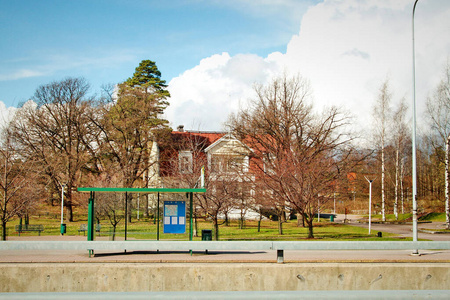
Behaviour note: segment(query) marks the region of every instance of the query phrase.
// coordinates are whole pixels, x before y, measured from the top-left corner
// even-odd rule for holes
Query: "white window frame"
[[[179,172],[182,174],[189,174],[193,172],[193,155],[191,151],[184,150],[179,152]],[[187,167],[184,165],[186,158],[187,160]]]

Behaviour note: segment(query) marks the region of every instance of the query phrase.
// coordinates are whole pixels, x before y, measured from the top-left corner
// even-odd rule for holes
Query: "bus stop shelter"
[[[158,203],[159,201],[159,195],[165,193],[171,193],[186,194],[189,199],[190,206],[189,211],[190,222],[189,225],[189,240],[192,241],[193,235],[193,193],[205,193],[207,189],[203,188],[173,188],[175,189],[167,188],[109,188],[87,187],[81,187],[77,188],[78,192],[89,192],[90,194],[88,205],[88,216],[87,241],[94,241],[94,214],[95,194],[98,193],[112,192],[113,193],[125,193],[127,198],[127,193],[154,193],[158,194]],[[127,228],[127,221],[125,217],[125,238],[126,240]],[[127,202],[125,205],[125,216],[127,213]],[[158,217],[158,229],[159,227],[159,215]],[[159,209],[159,203],[158,206]]]

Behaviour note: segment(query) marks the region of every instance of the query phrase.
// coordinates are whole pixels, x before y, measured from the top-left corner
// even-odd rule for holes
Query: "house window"
[[[211,160],[211,171],[216,173],[241,172],[248,172],[248,157],[243,156],[229,155],[212,155]]]
[[[275,162],[275,158],[277,158],[272,154],[268,154],[263,158],[264,166],[264,172],[270,174],[274,174],[275,172],[274,166]]]
[[[179,154],[179,169],[180,173],[185,174],[187,174],[192,173],[193,169],[193,163],[192,152],[190,151],[180,151]]]

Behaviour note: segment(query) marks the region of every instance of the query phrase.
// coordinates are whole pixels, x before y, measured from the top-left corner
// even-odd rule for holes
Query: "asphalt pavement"
[[[418,240],[443,241],[450,241],[450,233],[442,233],[441,230],[445,228],[445,222],[418,222]],[[382,223],[376,222],[371,222],[371,233],[374,234],[378,232],[386,232],[395,234],[401,237],[406,237],[412,238],[413,234],[411,222],[403,224]],[[350,215],[338,214],[335,222],[344,222],[350,225],[369,229],[369,225],[366,219],[363,220],[360,215]]]

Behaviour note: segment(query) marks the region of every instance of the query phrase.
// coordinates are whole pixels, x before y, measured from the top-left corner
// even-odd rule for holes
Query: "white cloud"
[[[15,114],[17,110],[17,108],[13,107],[6,107],[6,106],[1,100],[0,102],[0,131],[11,121]]]
[[[33,77],[50,76],[62,71],[66,72],[69,70],[82,70],[84,74],[92,67],[97,75],[105,69],[110,70],[115,68],[113,66],[134,61],[137,58],[133,51],[125,49],[119,49],[111,53],[100,50],[93,51],[90,53],[83,52],[82,55],[75,53],[57,53],[56,51],[47,54],[39,59],[35,58],[18,59],[13,61],[8,61],[4,68],[0,72],[0,81],[16,80]],[[16,66],[28,65],[26,68],[16,69]],[[8,67],[11,63],[12,67]]]
[[[42,72],[33,70],[26,69],[22,69],[22,70],[15,71],[14,73],[0,74],[0,81],[14,80],[32,77],[36,77],[46,75]]]
[[[256,55],[248,54],[240,54],[232,57],[227,53],[222,53],[203,59],[198,66],[185,72],[181,75],[171,80],[169,84],[169,90],[171,94],[170,105],[166,112],[167,119],[171,121],[174,127],[182,124],[191,129],[216,130],[222,130],[222,124],[230,113],[237,110],[242,102],[246,102],[253,92],[252,86],[254,82],[264,82],[277,72],[278,65],[270,58],[264,59]],[[194,126],[202,128],[192,128]]]
[[[412,56],[411,25],[412,5],[411,1],[326,1],[309,10],[303,19],[300,33],[292,39],[289,44],[285,59],[291,69],[298,70],[306,77],[310,79],[316,96],[316,104],[320,106],[331,104],[344,105],[359,116],[362,123],[366,122],[371,113],[371,109],[382,81],[388,78],[391,82],[396,101],[404,96],[411,97],[412,81]],[[445,62],[446,57],[450,52],[448,33],[442,28],[449,28],[450,22],[450,6],[448,2],[423,1],[416,11],[416,26],[422,29],[416,33],[416,48],[418,58],[422,58],[417,61],[418,82],[422,81],[417,86],[418,102],[424,103],[425,95],[438,81],[432,78],[441,74],[440,70]],[[423,22],[428,18],[433,22]],[[419,17],[419,9],[423,11]]]
[[[199,65],[171,81],[169,86],[172,96],[167,116],[175,125],[184,124],[189,129],[190,124],[201,124],[202,129],[220,130],[220,124],[225,121],[230,112],[234,111],[252,95],[252,83],[257,82],[265,82],[277,73],[286,69],[293,74],[298,73],[309,79],[314,92],[315,105],[319,107],[331,105],[343,106],[358,116],[361,124],[369,126],[372,107],[381,84],[387,77],[390,81],[395,100],[405,97],[411,100],[412,78],[411,18],[413,1],[406,0],[396,1],[365,1],[349,0],[343,1],[329,0],[311,7],[303,17],[299,34],[291,38],[285,54],[273,53],[264,58],[249,54],[242,54],[231,57],[226,53],[214,55],[201,61]],[[450,25],[450,2],[443,0],[424,1],[419,3],[416,9],[416,62],[417,100],[419,108],[422,107],[427,94],[435,87],[450,53],[450,39],[448,39],[448,29]]]

